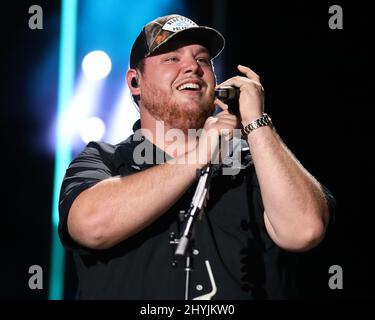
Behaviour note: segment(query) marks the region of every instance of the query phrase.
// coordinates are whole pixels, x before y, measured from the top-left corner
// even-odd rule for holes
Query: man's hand
[[[199,162],[206,164],[211,161],[215,160],[218,155],[220,139],[223,136],[226,141],[232,138],[233,134],[233,130],[238,127],[238,118],[234,115],[229,113],[227,105],[218,99],[215,99],[215,104],[219,106],[223,111],[214,116],[209,117],[206,121],[203,128],[202,134],[200,135],[198,147],[198,153],[200,158]]]
[[[249,68],[238,64],[238,70],[246,76],[236,76],[229,79],[218,85],[217,87],[228,85],[240,88],[239,107],[241,117],[241,121],[244,126],[257,119],[261,117],[263,113],[264,109],[264,89],[260,82],[259,76],[253,71]]]

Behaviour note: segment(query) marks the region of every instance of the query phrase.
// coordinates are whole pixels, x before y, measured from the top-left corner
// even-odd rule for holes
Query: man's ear
[[[127,84],[130,90],[132,95],[134,96],[140,95],[141,91],[139,83],[139,79],[138,72],[136,69],[130,69],[127,71],[126,78]]]

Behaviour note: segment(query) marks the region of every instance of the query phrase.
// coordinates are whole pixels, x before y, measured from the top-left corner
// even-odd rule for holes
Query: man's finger
[[[237,76],[238,77],[233,77],[223,82],[216,87],[225,86],[232,86],[237,87],[241,89],[242,86],[249,83],[253,83],[260,87],[262,87],[261,83],[259,81],[245,77]]]
[[[250,79],[255,80],[257,82],[259,82],[260,76],[257,74],[252,70],[248,67],[242,65],[238,65],[237,67],[240,72],[244,74]]]
[[[228,109],[228,105],[221,101],[220,99],[216,98],[214,102],[215,104],[219,106],[222,110],[226,110]]]

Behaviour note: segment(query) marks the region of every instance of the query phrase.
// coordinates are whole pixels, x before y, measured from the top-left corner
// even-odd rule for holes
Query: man
[[[187,18],[175,14],[156,19],[145,26],[133,45],[126,80],[140,111],[140,121],[133,126],[136,133],[116,146],[92,141],[69,166],[61,190],[59,232],[64,245],[73,250],[79,278],[79,299],[184,299],[186,288],[189,299],[242,299],[287,298],[292,294],[293,280],[294,254],[288,252],[309,250],[323,240],[333,198],[299,163],[278,136],[269,117],[263,113],[263,88],[257,74],[247,67],[238,65],[240,75],[227,80],[218,86],[229,85],[239,89],[239,119],[230,112],[227,105],[213,97],[216,84],[212,60],[224,48],[224,38],[219,32],[211,28],[199,26]],[[189,255],[192,268],[187,286],[184,260],[175,262],[172,234],[179,236],[184,226],[184,218],[179,211],[188,209],[197,183],[197,170],[204,168],[213,161],[221,140],[228,141],[239,126],[252,154],[243,153],[240,173],[233,175],[218,174],[212,178],[209,198],[205,212],[195,224],[194,235],[189,248]],[[140,144],[152,151],[153,159],[164,159],[163,163],[138,162]],[[167,134],[177,128],[183,135],[183,139],[171,139]],[[189,129],[202,129],[199,136],[189,135]],[[214,116],[215,105],[223,110]],[[163,132],[157,129],[162,124]]]

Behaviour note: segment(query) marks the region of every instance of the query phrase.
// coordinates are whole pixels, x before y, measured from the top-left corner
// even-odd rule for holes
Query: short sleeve
[[[325,186],[321,184],[322,189],[326,199],[328,205],[330,216],[330,224],[334,223],[335,221],[336,202],[336,201],[331,191]]]
[[[67,218],[71,205],[80,193],[101,181],[116,175],[111,159],[113,154],[114,147],[108,144],[94,142],[90,142],[86,147],[71,163],[66,171],[60,192],[59,207],[59,224],[58,229],[60,238],[64,246],[69,247],[76,247],[76,243],[70,238],[67,228]]]

